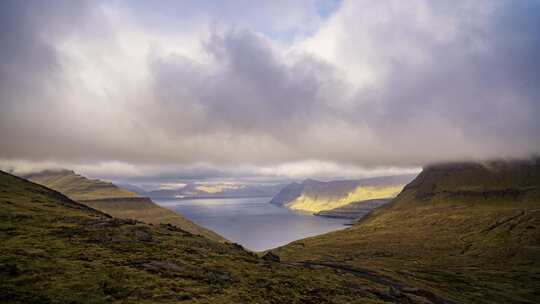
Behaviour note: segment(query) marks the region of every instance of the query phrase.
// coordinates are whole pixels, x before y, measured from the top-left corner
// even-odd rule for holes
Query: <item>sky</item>
[[[540,153],[540,1],[483,1],[371,0],[335,1],[313,0],[285,1],[66,1],[7,1],[0,1],[0,168],[20,173],[51,168],[70,168],[93,177],[130,180],[159,179],[163,181],[225,179],[258,181],[307,178],[349,178],[417,172],[421,166],[436,162],[532,157]]]

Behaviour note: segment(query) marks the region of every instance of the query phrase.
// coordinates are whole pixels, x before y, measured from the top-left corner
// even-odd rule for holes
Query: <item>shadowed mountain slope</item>
[[[149,225],[133,220],[117,219],[78,203],[57,192],[0,171],[0,278],[0,302],[7,303],[236,303],[423,303],[422,291],[418,291],[418,301],[395,296],[385,280],[358,276],[346,271],[335,271],[320,267],[280,263],[271,253],[260,258],[236,245],[214,242],[170,225]]]
[[[60,192],[72,199],[118,218],[127,218],[141,221],[152,224],[171,224],[191,233],[204,236],[210,239],[218,241],[225,241],[227,240],[214,232],[201,226],[197,225],[183,216],[173,211],[158,205],[153,202],[149,198],[141,197],[134,193],[121,188],[111,183],[95,179],[89,179],[74,172],[69,170],[52,171],[49,170],[38,173],[32,174],[25,176],[27,179]]]
[[[448,164],[429,166],[390,203],[373,211],[371,215],[349,229],[294,242],[275,251],[283,260],[324,264],[328,267],[340,267],[373,271],[414,286],[426,289],[460,303],[538,303],[540,299],[538,288],[540,281],[540,162],[530,161]]]

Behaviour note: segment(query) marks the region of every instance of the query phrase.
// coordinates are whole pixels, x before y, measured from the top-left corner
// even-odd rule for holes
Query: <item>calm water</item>
[[[231,241],[236,242],[251,250],[260,251],[277,247],[288,243],[292,241],[336,230],[348,228],[343,224],[351,222],[348,220],[327,218],[293,212],[291,210],[268,203],[271,198],[237,198],[235,199],[197,199],[193,200],[171,199],[153,199],[158,204],[181,213],[188,218],[198,224],[214,231]]]

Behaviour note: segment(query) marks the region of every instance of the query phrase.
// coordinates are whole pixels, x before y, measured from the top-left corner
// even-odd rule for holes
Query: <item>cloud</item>
[[[52,164],[78,167],[92,175],[113,176],[217,177],[234,176],[304,176],[308,173],[321,176],[362,175],[367,170],[395,168],[406,170],[428,163],[447,160],[525,157],[540,153],[540,81],[538,71],[540,67],[540,4],[534,0],[511,3],[507,1],[457,1],[446,3],[418,0],[405,2],[364,0],[338,3],[318,1],[268,2],[262,9],[248,1],[234,1],[225,5],[207,1],[187,2],[163,1],[150,7],[144,2],[3,1],[0,10],[0,41],[0,135],[2,142],[0,157],[7,166],[10,162],[18,166]]]

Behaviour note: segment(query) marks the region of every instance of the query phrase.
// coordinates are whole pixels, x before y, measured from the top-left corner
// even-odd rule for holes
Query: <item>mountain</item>
[[[336,218],[355,219],[359,219],[365,216],[370,213],[373,209],[377,208],[391,201],[389,197],[388,199],[376,199],[361,201],[353,202],[343,206],[337,208],[321,211],[314,214],[318,216]]]
[[[190,183],[186,183],[182,188],[163,189],[141,192],[138,193],[154,198],[183,198],[187,199],[208,198],[230,198],[253,197],[272,197],[285,186],[281,184],[261,185],[242,184],[222,182],[212,183],[202,183],[192,182]]]
[[[37,183],[41,184],[56,190],[66,195],[75,200],[81,200],[116,197],[135,197],[140,196],[135,193],[121,188],[111,183],[95,179],[89,179],[77,174],[73,171],[69,170],[45,170],[45,171],[30,174],[22,177]]]
[[[170,225],[151,225],[132,220],[118,219],[74,201],[58,192],[0,171],[0,278],[0,303],[213,303],[307,303],[422,303],[423,296],[419,295],[417,300],[404,302],[391,292],[385,282],[371,277],[363,278],[352,274],[314,266],[281,263],[275,255],[268,253],[261,258],[238,245],[215,242]]]
[[[348,229],[294,242],[274,251],[282,260],[360,272],[377,273],[392,281],[396,281],[440,295],[457,303],[540,303],[538,288],[540,278],[540,160],[529,161],[440,164],[426,167],[391,203],[376,209],[368,216]],[[397,288],[396,293],[408,296],[408,290]]]
[[[176,226],[191,233],[204,236],[210,239],[218,241],[227,241],[222,237],[213,231],[197,225],[181,215],[173,211],[158,205],[153,202],[149,198],[141,197],[137,194],[119,187],[109,182],[102,181],[97,179],[89,179],[70,170],[57,170],[55,171],[47,170],[42,172],[31,174],[24,177],[27,179],[60,192],[72,199],[103,212],[118,218],[128,218],[137,220],[152,224],[171,224]]]
[[[148,192],[142,188],[136,185],[125,183],[120,183],[122,184],[117,184],[117,186],[128,191],[138,194],[140,196],[149,196],[145,194]]]
[[[291,183],[280,191],[270,202],[274,204],[287,207],[292,209],[306,211],[314,213],[344,206],[353,202],[366,200],[391,198],[397,195],[406,183],[410,182],[415,177],[412,175],[399,175],[397,176],[380,177],[358,180],[343,180],[323,182],[311,179],[306,180],[301,183]]]

